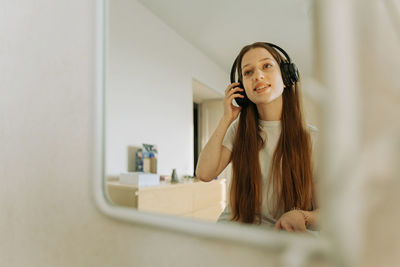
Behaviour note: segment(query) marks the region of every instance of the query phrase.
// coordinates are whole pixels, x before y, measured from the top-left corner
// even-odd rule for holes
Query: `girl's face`
[[[258,104],[267,104],[281,97],[283,92],[284,86],[279,65],[272,55],[265,48],[257,47],[246,52],[242,59],[242,75],[243,85],[247,95],[250,100],[257,105]]]

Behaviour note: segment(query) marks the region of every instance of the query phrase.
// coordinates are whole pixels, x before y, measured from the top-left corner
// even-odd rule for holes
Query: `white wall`
[[[229,70],[223,70],[181,37],[141,4],[136,1],[124,0],[112,0],[110,4],[109,49],[108,58],[107,107],[107,173],[113,175],[127,170],[127,156],[128,146],[134,146],[141,147],[142,143],[156,144],[159,150],[158,167],[158,174],[170,174],[175,167],[179,175],[188,174],[193,175],[193,117],[192,78],[200,81],[217,91],[223,92],[229,80]]]

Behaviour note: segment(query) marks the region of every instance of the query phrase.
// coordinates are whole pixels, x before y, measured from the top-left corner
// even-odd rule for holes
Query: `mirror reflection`
[[[310,1],[247,1],[241,4],[225,1],[213,2],[212,9],[207,1],[141,1],[111,0],[108,4],[106,79],[106,182],[108,197],[114,204],[135,209],[213,222],[239,222],[257,224],[273,229],[292,231],[316,230],[317,202],[315,189],[316,149],[319,123],[319,106],[312,90],[313,59],[312,54],[312,18]],[[231,81],[230,72],[236,56],[235,77]],[[237,102],[241,106],[231,104],[234,98],[240,98]],[[258,6],[247,13],[248,5]]]

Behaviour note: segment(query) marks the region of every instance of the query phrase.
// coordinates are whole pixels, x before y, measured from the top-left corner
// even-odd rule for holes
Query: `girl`
[[[258,42],[242,48],[232,68],[233,78],[237,68],[239,82],[230,84],[225,91],[224,106],[224,114],[212,136],[200,154],[196,171],[197,176],[203,181],[210,181],[224,170],[228,163],[232,161],[232,176],[230,188],[230,201],[218,221],[232,220],[244,223],[273,224],[275,229],[296,232],[316,227],[316,211],[312,165],[312,149],[318,131],[312,126],[305,126],[301,109],[298,76],[297,70],[285,52],[277,46],[269,43]],[[231,103],[234,98],[239,98],[238,103],[244,103],[242,107],[236,107]],[[285,59],[278,50],[286,55]]]

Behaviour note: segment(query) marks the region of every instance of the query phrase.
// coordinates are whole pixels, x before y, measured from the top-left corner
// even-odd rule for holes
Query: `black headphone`
[[[298,70],[295,64],[291,62],[291,60],[289,56],[283,49],[278,46],[274,44],[265,42],[264,44],[274,48],[274,49],[279,51],[285,56],[286,60],[280,63],[280,68],[283,81],[286,87],[290,88],[298,81],[299,77]],[[246,95],[245,91],[237,93],[244,95],[244,98],[235,98],[236,103],[240,106],[244,107],[247,106],[250,101]],[[235,75],[237,64],[238,56],[234,62],[231,71],[230,77],[231,83],[235,83]],[[242,82],[238,81],[241,84],[237,87],[244,89]]]

